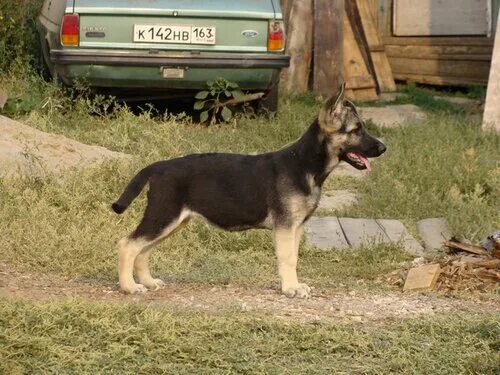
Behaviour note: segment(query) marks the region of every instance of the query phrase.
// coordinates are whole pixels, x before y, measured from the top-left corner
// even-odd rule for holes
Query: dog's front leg
[[[301,225],[300,227],[286,228],[276,228],[274,232],[275,245],[278,264],[279,275],[281,279],[281,287],[283,294],[289,297],[293,297],[308,298],[310,295],[310,288],[305,284],[298,282],[297,273],[296,271],[298,258],[298,249],[303,229]]]

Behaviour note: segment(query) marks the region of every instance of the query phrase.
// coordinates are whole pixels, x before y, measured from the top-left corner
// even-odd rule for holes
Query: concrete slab
[[[364,244],[372,242],[390,242],[390,240],[378,223],[373,219],[339,218],[340,224],[349,244],[353,247],[357,247]]]
[[[392,128],[397,127],[411,123],[415,124],[416,123],[421,122],[427,119],[427,114],[418,107],[412,104],[405,104],[403,105],[390,105],[382,107],[359,107],[358,110],[361,117],[365,120],[370,120],[380,127]]]
[[[443,100],[453,104],[470,107],[476,106],[480,106],[481,105],[481,101],[474,99],[464,97],[450,96],[444,96],[436,95],[432,97],[437,100]]]
[[[325,191],[322,196],[318,207],[319,209],[330,210],[339,210],[347,208],[357,203],[358,199],[356,194],[349,190],[333,190],[329,191]]]
[[[319,248],[324,250],[339,249],[345,249],[349,247],[349,245],[344,235],[338,219],[337,217],[313,217],[306,223],[306,238],[308,242]]]
[[[379,100],[382,101],[388,101],[386,102],[395,101],[396,99],[403,98],[407,98],[408,96],[407,94],[399,92],[389,92],[385,93],[380,93],[379,96]]]
[[[430,218],[422,220],[417,223],[417,229],[424,243],[425,248],[428,250],[438,250],[442,248],[444,240],[449,240],[451,237],[451,233],[448,228],[446,222],[444,218]]]
[[[424,249],[418,241],[412,236],[409,233],[401,221],[388,219],[376,219],[377,222],[382,228],[391,241],[398,244],[401,240],[404,250],[413,256],[420,256],[424,255]]]
[[[329,175],[333,176],[350,177],[357,178],[361,178],[366,177],[369,173],[369,171],[365,170],[359,170],[353,167],[347,163],[343,161],[341,161],[333,170],[331,174]]]

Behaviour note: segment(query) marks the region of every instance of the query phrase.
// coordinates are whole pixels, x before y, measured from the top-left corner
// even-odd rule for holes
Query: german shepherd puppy
[[[255,228],[264,228],[273,230],[282,293],[290,297],[308,298],[311,290],[309,286],[298,281],[296,271],[299,245],[305,223],[315,210],[320,199],[322,184],[341,159],[358,169],[370,169],[370,163],[367,158],[379,157],[386,149],[385,145],[367,133],[353,103],[344,99],[344,84],[338,94],[328,99],[321,109],[319,114],[302,137],[293,144],[278,151],[255,155],[249,155],[214,153],[194,154],[175,159],[156,162],[143,169],[133,178],[117,201],[111,205],[117,214],[122,214],[149,182],[148,202],[142,220],[133,232],[118,242],[120,288],[127,293],[142,293],[149,289],[155,290],[164,285],[163,280],[152,278],[148,265],[148,259],[154,246],[183,226],[193,217],[201,217],[211,224],[230,231],[237,231]],[[139,282],[134,282],[133,271]]]

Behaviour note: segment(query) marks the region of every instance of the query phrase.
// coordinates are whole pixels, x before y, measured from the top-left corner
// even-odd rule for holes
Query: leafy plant
[[[210,124],[215,124],[218,119],[227,122],[231,119],[233,114],[229,106],[232,102],[240,100],[244,97],[244,94],[236,83],[229,81],[221,77],[211,81],[207,81],[207,90],[204,90],[197,93],[195,97],[194,110],[202,111],[200,114],[200,122],[204,123],[210,120]]]

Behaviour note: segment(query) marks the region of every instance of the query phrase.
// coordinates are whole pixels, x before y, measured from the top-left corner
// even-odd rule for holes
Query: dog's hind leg
[[[310,294],[310,289],[306,284],[298,283],[297,272],[296,272],[298,257],[298,250],[301,236],[303,232],[303,226],[297,226],[299,227],[285,228],[279,228],[275,229],[274,234],[276,252],[278,263],[278,269],[281,281],[281,288],[283,293],[289,297],[293,297],[308,298]]]
[[[173,221],[163,230],[161,234],[151,245],[144,248],[136,257],[134,265],[134,270],[140,284],[144,285],[147,289],[155,290],[159,289],[166,284],[164,284],[163,280],[157,278],[153,278],[150,272],[149,265],[149,258],[155,245],[174,233],[183,228],[189,222],[189,211],[185,210],[180,214],[178,218]]]

